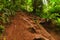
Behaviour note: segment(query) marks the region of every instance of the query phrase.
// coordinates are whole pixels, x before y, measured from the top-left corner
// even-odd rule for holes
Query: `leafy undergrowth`
[[[0,25],[0,37],[1,35],[4,31],[5,27],[4,29],[4,26]]]

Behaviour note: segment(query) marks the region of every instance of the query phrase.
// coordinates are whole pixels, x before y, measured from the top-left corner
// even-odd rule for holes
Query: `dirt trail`
[[[36,24],[31,18],[28,18],[30,17],[25,14],[22,14],[25,12],[18,12],[18,13],[14,19],[13,19],[11,24],[9,25],[7,25],[5,36],[5,38],[3,39],[8,40],[34,40],[34,38],[44,38],[46,40],[55,40],[44,28],[40,25]]]

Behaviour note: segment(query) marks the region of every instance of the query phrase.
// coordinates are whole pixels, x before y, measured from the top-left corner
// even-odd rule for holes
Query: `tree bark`
[[[36,13],[36,1],[38,0],[33,0],[33,13]]]

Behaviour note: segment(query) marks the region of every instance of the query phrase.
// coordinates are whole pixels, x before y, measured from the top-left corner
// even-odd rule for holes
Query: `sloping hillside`
[[[4,34],[3,39],[1,40],[55,40],[46,30],[41,26],[43,25],[40,25],[35,22],[34,21],[31,16],[26,15],[24,12],[17,12],[16,16],[12,19],[12,23],[11,24],[6,26],[7,27],[5,31],[6,31]]]

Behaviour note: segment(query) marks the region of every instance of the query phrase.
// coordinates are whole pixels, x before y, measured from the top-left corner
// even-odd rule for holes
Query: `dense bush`
[[[49,0],[47,7],[45,4],[43,7],[43,12],[41,16],[41,17],[49,19],[53,19],[55,21],[51,21],[54,22],[56,26],[57,25],[56,29],[57,27],[60,31],[60,0],[56,1],[58,0]]]
[[[14,5],[14,2],[9,0],[2,0],[4,1],[0,0],[0,15],[1,13],[0,18],[3,23],[5,23],[9,21],[9,18],[8,17],[12,15],[15,15],[14,11],[16,10],[16,5]]]

